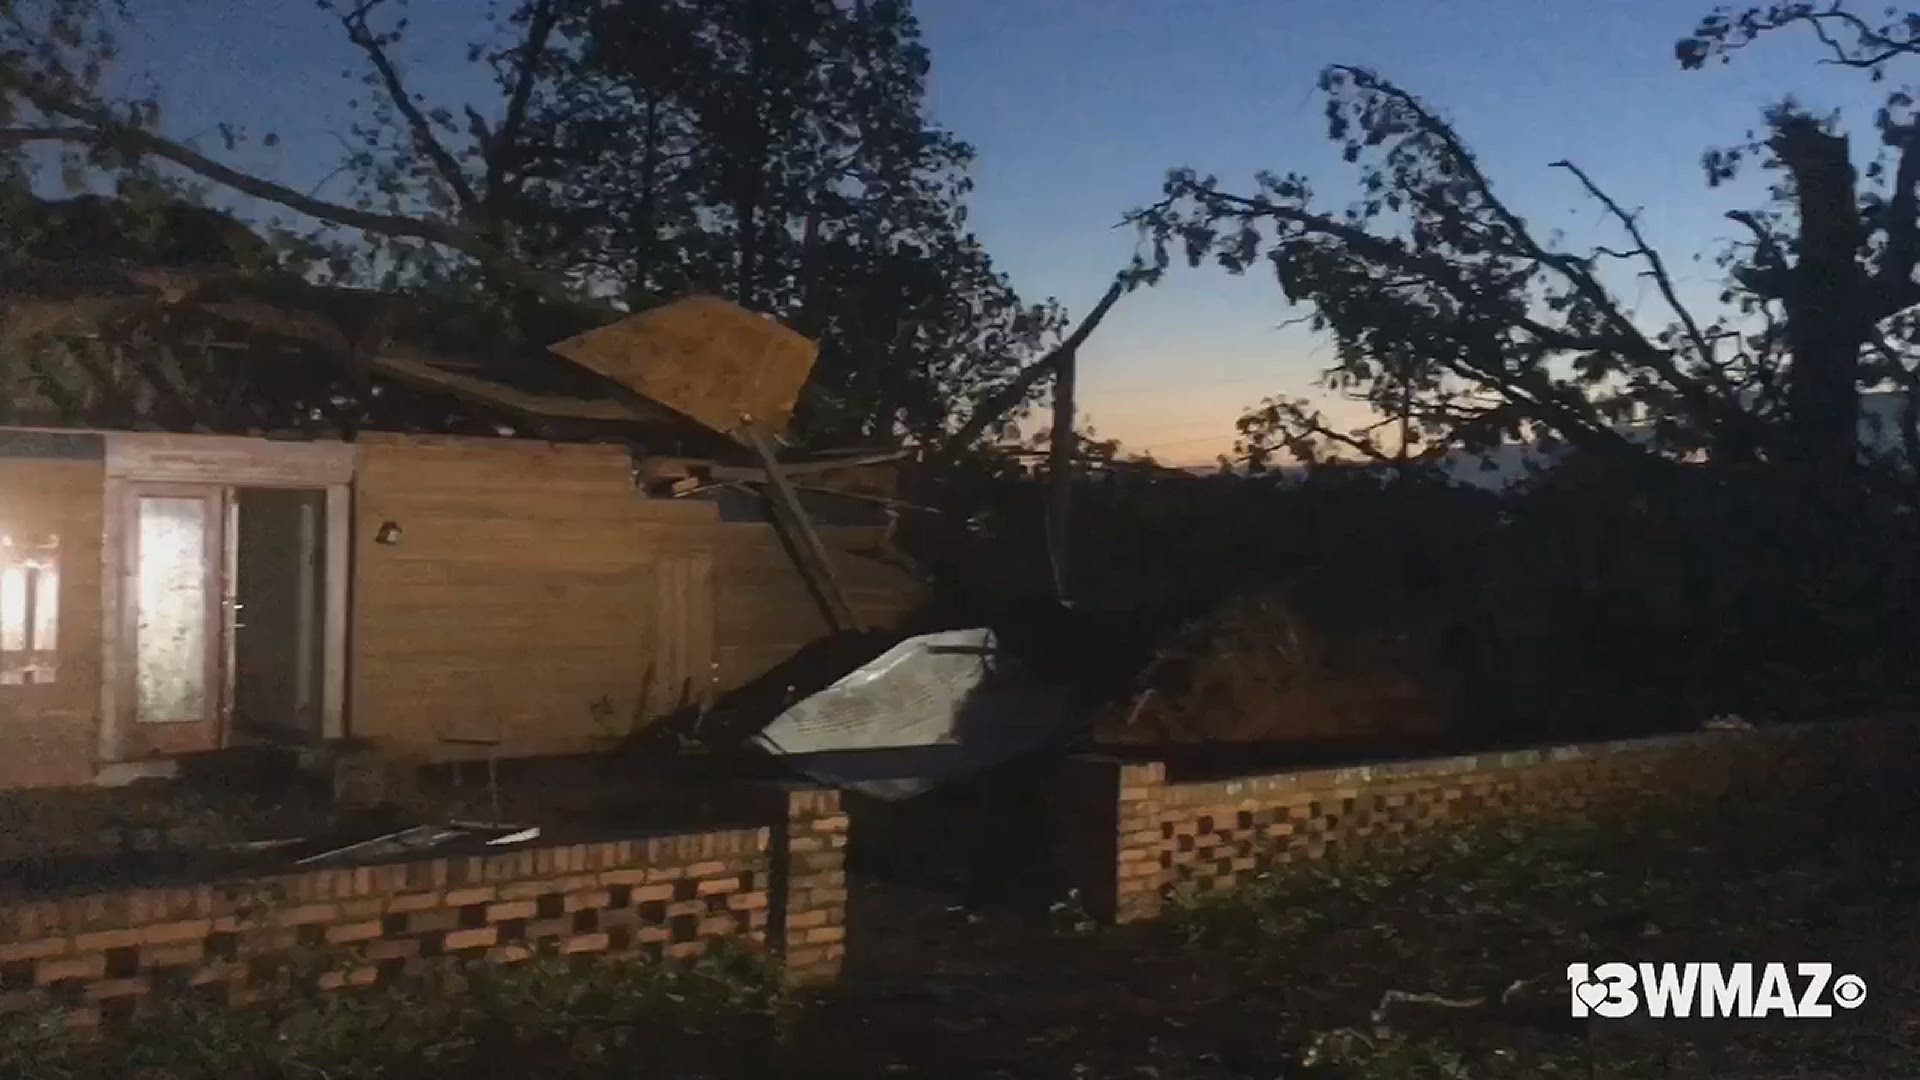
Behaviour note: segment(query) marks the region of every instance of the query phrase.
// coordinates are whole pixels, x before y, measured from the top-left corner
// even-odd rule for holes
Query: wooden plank
[[[563,493],[612,499],[631,496],[634,488],[624,468],[588,469],[575,462],[557,460],[544,467],[537,461],[505,463],[425,461],[398,468],[388,465],[362,470],[372,488],[410,495],[483,495],[506,489],[543,493]]]
[[[622,402],[606,399],[593,400],[559,395],[532,394],[489,380],[438,369],[425,363],[396,356],[384,355],[372,359],[374,369],[411,384],[444,391],[464,399],[497,406],[525,415],[614,422],[643,422],[659,419],[656,415],[643,412]]]
[[[348,629],[352,547],[352,521],[351,488],[345,485],[334,485],[327,488],[325,499],[324,589],[325,593],[321,725],[322,738],[330,740],[344,738],[347,733],[345,708],[346,694]]]
[[[424,494],[416,497],[385,489],[363,491],[361,502],[370,518],[375,511],[388,516],[402,517],[410,521],[488,521],[511,515],[537,526],[566,521],[586,531],[601,532],[616,530],[627,532],[634,531],[643,519],[620,505],[609,506],[602,497],[584,501],[567,492],[543,494],[506,488],[497,498],[443,497]]]
[[[1071,573],[1071,501],[1076,453],[1075,424],[1076,351],[1068,349],[1059,356],[1053,389],[1052,428],[1050,444],[1048,505],[1046,514],[1048,546],[1056,598],[1063,605],[1072,603],[1069,588]]]
[[[776,459],[770,439],[755,423],[747,423],[740,428],[741,436],[756,453],[767,475],[770,500],[776,519],[791,540],[801,570],[816,593],[830,623],[837,632],[857,628],[854,616],[841,592],[823,544]]]
[[[695,295],[554,344],[550,350],[718,433],[733,437],[745,416],[775,435],[784,433],[817,356],[817,345],[770,318],[757,315],[717,297]]]
[[[352,482],[356,458],[355,446],[337,441],[301,443],[239,437],[135,433],[112,433],[106,436],[106,471],[109,476],[143,481],[248,485],[322,486]]]

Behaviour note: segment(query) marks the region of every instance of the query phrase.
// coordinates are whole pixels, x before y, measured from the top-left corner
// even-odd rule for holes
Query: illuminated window
[[[53,683],[56,670],[59,584],[58,537],[0,534],[0,686]]]

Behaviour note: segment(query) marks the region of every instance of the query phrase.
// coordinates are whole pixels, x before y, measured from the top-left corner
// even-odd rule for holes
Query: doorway
[[[227,507],[234,568],[232,638],[233,730],[277,741],[316,742],[321,736],[321,674],[324,663],[325,541],[325,491],[305,489],[242,488],[234,491]]]
[[[122,632],[127,643],[124,727],[132,757],[153,757],[213,750],[242,741],[316,741],[322,736],[327,624],[327,490],[145,482],[127,484],[124,512],[126,547]]]

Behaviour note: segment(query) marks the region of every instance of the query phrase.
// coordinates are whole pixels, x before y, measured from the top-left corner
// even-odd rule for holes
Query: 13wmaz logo
[[[1866,982],[1852,973],[1834,977],[1832,964],[1820,962],[1751,964],[1610,962],[1594,966],[1582,962],[1567,967],[1572,1017],[1628,1018],[1643,1010],[1652,1018],[1829,1018],[1835,1005],[1850,1011],[1865,1002]]]

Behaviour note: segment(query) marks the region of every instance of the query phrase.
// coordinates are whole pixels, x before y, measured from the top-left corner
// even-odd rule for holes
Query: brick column
[[[772,825],[770,902],[774,908],[768,940],[775,956],[781,958],[792,981],[803,984],[829,983],[838,978],[845,958],[848,888],[845,867],[850,818],[842,809],[838,790],[780,784],[776,789],[781,815]]]
[[[1152,919],[1160,913],[1162,888],[1166,875],[1162,867],[1161,792],[1166,780],[1163,763],[1128,764],[1108,757],[1076,756],[1063,763],[1053,824],[1054,862],[1058,891],[1077,890],[1081,904],[1091,917],[1105,923],[1126,923]]]

